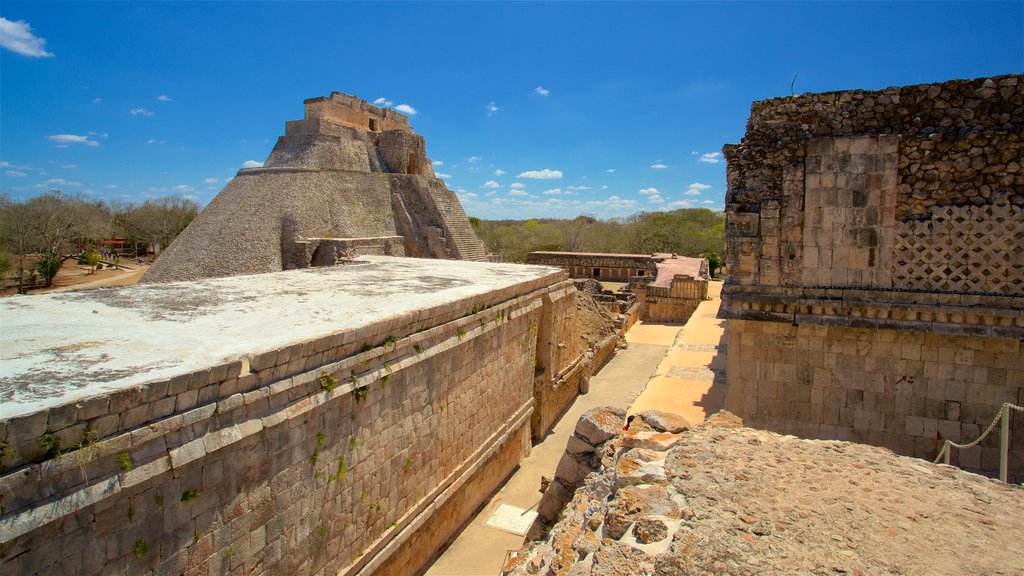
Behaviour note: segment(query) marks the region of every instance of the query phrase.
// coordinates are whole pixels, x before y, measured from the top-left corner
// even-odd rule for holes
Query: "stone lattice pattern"
[[[944,292],[979,293],[994,293],[1008,295],[1024,295],[1024,208],[1012,205],[1004,198],[993,204],[982,206],[946,206],[932,209],[932,217],[928,220],[903,222],[898,231],[893,268],[893,279],[898,288]]]
[[[885,446],[904,454],[934,459],[943,439],[972,442],[1005,402],[1024,402],[1024,348],[1024,195],[1024,75],[1011,75],[868,91],[836,92],[754,102],[743,143],[726,147],[728,190],[726,198],[726,281],[720,315],[731,320],[727,407],[755,426],[806,437],[835,438]],[[962,465],[992,473],[998,466],[994,447],[987,445],[963,452]],[[1011,447],[1011,475],[1024,474],[1024,451]],[[1012,436],[1022,438],[1024,426],[1014,423]]]

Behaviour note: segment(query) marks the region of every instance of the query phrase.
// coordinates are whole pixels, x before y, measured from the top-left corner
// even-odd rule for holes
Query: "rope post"
[[[946,440],[943,448],[944,456],[944,464],[949,466],[950,462],[950,455],[952,448],[950,445],[950,441]]]
[[[1004,403],[1001,408],[1001,414],[1002,420],[1000,434],[1000,459],[999,478],[1003,483],[1007,482],[1008,455],[1009,443],[1009,436],[1010,426],[1009,417],[1010,403]]]

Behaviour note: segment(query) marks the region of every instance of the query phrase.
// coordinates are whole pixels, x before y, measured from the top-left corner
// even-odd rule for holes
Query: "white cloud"
[[[485,107],[488,112],[488,116],[493,114],[500,110],[500,109],[496,104],[496,103],[492,101],[492,102],[488,103]]]
[[[664,199],[659,195],[655,194],[654,195],[648,196],[648,201],[652,203],[664,203]]]
[[[494,173],[497,176],[501,176],[505,174],[506,173],[504,170],[500,169],[496,169]]]
[[[649,188],[640,189],[638,192],[642,195],[655,195],[659,194],[657,189],[653,187],[649,187]]]
[[[722,154],[718,152],[708,152],[700,155],[699,161],[704,163],[715,164],[719,163],[722,158]]]
[[[676,201],[670,203],[665,206],[668,208],[692,208],[693,204],[691,200],[686,199],[682,200]]]
[[[214,178],[210,177],[212,178],[207,178],[203,180],[204,183],[209,184],[213,184],[218,182],[219,180],[218,178]]]
[[[137,107],[130,110],[130,114],[134,116],[141,115],[149,117],[154,115],[153,112],[140,107]]]
[[[688,188],[684,193],[686,195],[699,195],[703,191],[711,189],[711,185],[695,182],[690,184]]]
[[[26,22],[21,20],[13,22],[4,18],[0,17],[0,46],[19,54],[30,57],[51,57],[55,55],[45,50],[46,40],[32,34],[30,25]]]
[[[554,179],[563,177],[563,173],[559,170],[546,169],[540,170],[534,170],[522,172],[518,176],[519,178],[542,179]]]
[[[582,185],[578,185],[576,186],[570,186],[569,185],[568,190],[573,190],[580,191],[591,190],[592,188],[588,186]]]
[[[616,172],[616,170],[615,168],[611,168],[604,171],[607,173],[612,173]]]
[[[243,163],[243,168],[255,168],[262,167],[264,163],[253,160],[248,160]]]
[[[379,97],[381,98],[376,99],[373,103],[378,106],[388,108],[393,106],[393,102],[388,100],[383,97]]]
[[[536,93],[542,96],[547,96],[551,93],[550,92],[549,90],[542,87],[543,86],[539,86],[534,89],[535,94]]]
[[[148,141],[147,139],[147,144],[165,144],[166,140],[149,139]]]
[[[655,169],[664,169],[668,168],[668,166],[662,163],[655,163],[650,166],[650,168]]]
[[[82,186],[82,182],[71,181],[67,181],[63,179],[59,178],[48,179],[44,184],[46,185],[55,186]]]
[[[714,201],[712,200],[704,200],[703,199],[702,204],[709,205],[714,204]]]
[[[620,196],[615,195],[608,197],[608,201],[611,202],[616,203],[621,201],[621,200]]]
[[[12,166],[9,162],[5,161],[0,161],[0,168],[5,168],[12,167]]]
[[[416,115],[417,113],[416,109],[409,105],[404,103],[398,105],[394,107],[394,110],[401,112],[408,115]]]
[[[545,195],[559,195],[563,194],[560,188],[557,188],[553,189],[547,190],[542,193]]]
[[[193,191],[195,189],[190,185],[184,184],[180,184],[172,187],[172,191],[181,194]]]
[[[435,177],[442,179],[447,179],[452,178],[452,175],[443,173],[435,173]]]
[[[601,188],[603,190],[608,189],[608,186],[606,185],[602,185]]]
[[[432,163],[435,166],[440,166],[444,164],[444,162],[439,160],[433,160]]]
[[[102,102],[102,98],[98,97],[96,97],[90,102],[93,104],[99,104]]]
[[[510,190],[508,193],[509,196],[518,197],[527,196],[530,195],[526,192],[522,190]]]
[[[23,177],[27,176],[27,173],[22,172],[14,170],[7,170],[5,175],[12,177]]]
[[[700,153],[696,150],[692,150],[690,154],[693,155],[697,155]]]
[[[119,187],[119,185],[115,184],[111,184],[103,186],[106,189],[111,189],[111,190],[120,188]]]
[[[482,185],[482,187],[487,188],[495,189],[496,188],[500,188],[500,184],[497,182],[493,180],[489,180]]]
[[[156,98],[159,101],[164,102],[168,102],[172,101],[172,98],[166,95],[162,94]]]
[[[48,139],[62,146],[66,146],[72,144],[84,144],[87,146],[94,147],[99,146],[99,142],[89,139],[88,136],[69,134],[57,134],[48,136]]]
[[[64,164],[60,166],[60,168],[68,170],[74,169],[78,169],[78,165],[72,164]]]
[[[474,199],[478,197],[478,195],[474,193],[460,190],[457,194],[458,194],[460,198],[467,199]]]
[[[512,189],[522,189],[526,188],[526,185],[522,183],[516,182],[508,186]]]
[[[471,163],[475,163],[480,161],[482,157],[476,156],[471,156],[467,158],[467,162]]]

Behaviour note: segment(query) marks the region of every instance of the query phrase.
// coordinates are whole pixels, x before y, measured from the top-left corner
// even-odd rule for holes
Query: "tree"
[[[154,200],[150,200],[138,206],[118,206],[116,217],[120,227],[125,230],[129,239],[144,239],[156,246],[166,247],[179,234],[184,230],[199,213],[199,205],[192,200],[180,197],[165,197]]]

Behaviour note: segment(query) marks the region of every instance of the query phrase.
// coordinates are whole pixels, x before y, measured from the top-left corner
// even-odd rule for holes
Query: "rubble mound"
[[[577,283],[578,294],[576,299],[577,315],[580,336],[584,348],[592,348],[615,333],[615,320],[610,312],[594,300],[593,295],[600,292],[600,288],[595,292],[580,289]]]
[[[588,575],[791,574],[869,575],[884,574],[1024,574],[1021,544],[1024,540],[1024,489],[953,468],[893,454],[886,449],[839,441],[806,440],[743,427],[739,418],[724,412],[693,428],[674,434],[659,428],[656,418],[634,418],[628,429],[593,447],[594,472],[587,475],[545,540],[530,543],[508,561],[502,574]],[[582,443],[570,441],[570,448],[578,452]]]

